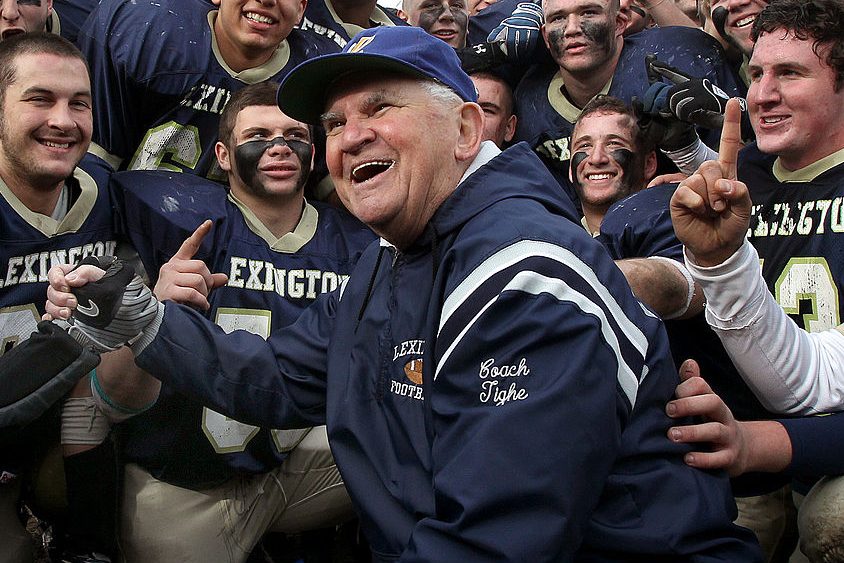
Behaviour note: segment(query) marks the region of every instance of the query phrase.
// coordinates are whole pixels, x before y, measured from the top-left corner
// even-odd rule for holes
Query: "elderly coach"
[[[323,124],[327,132],[327,162],[342,203],[383,237],[366,251],[346,284],[307,310],[293,326],[274,332],[268,341],[242,331],[226,334],[198,313],[173,303],[159,304],[135,285],[112,323],[109,313],[92,318],[74,310],[72,332],[112,347],[131,339],[137,363],[160,379],[242,421],[276,427],[328,423],[331,446],[377,561],[621,561],[748,562],[762,559],[748,532],[731,524],[736,511],[723,476],[687,468],[681,458],[686,449],[665,438],[670,422],[662,410],[677,382],[661,323],[638,303],[605,251],[577,224],[573,208],[526,144],[502,151],[482,141],[482,115],[473,85],[450,46],[416,28],[381,27],[362,32],[339,53],[306,61],[289,75],[278,90],[281,110],[301,121]],[[50,313],[67,318],[76,301],[69,289],[93,278],[94,268],[79,269],[67,280],[65,267],[51,271]],[[93,286],[96,298],[123,290],[109,275]],[[87,311],[90,287],[76,292]]]

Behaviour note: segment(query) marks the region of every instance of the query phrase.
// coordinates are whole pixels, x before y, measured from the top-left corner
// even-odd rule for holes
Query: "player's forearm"
[[[702,300],[694,289],[694,285],[684,273],[683,265],[666,258],[653,257],[618,260],[616,264],[625,276],[635,295],[663,319],[684,318],[699,313],[702,307]]]
[[[788,434],[782,424],[776,421],[753,421],[751,422],[740,422],[748,449],[746,460],[745,472],[765,472],[776,473],[785,470],[792,461],[792,445]]]
[[[811,334],[799,328],[785,313],[768,291],[759,269],[758,255],[746,240],[740,250],[722,264],[709,268],[698,267],[686,257],[689,270],[703,289],[707,300],[707,321],[715,329],[737,368],[759,399],[771,410],[791,414],[808,414],[840,410],[844,402],[844,335],[835,330]]]

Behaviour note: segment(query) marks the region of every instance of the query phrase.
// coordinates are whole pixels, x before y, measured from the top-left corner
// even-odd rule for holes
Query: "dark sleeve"
[[[844,413],[837,413],[828,415],[777,420],[785,427],[791,440],[793,453],[792,461],[788,469],[791,474],[811,476],[838,475],[844,473],[844,458],[841,454],[844,449]]]
[[[339,290],[323,295],[304,311],[294,324],[273,331],[268,340],[246,331],[228,333],[193,309],[170,302],[166,303],[163,321],[155,339],[135,358],[138,365],[163,382],[174,386],[176,390],[227,416],[249,424],[282,429],[312,426],[325,424],[326,384],[325,380],[329,336],[332,331]]]
[[[661,256],[683,262],[682,245],[675,235],[668,205],[676,185],[670,184],[646,189],[617,202],[609,209],[602,222],[598,239],[608,250],[613,259],[640,258],[654,256]]]

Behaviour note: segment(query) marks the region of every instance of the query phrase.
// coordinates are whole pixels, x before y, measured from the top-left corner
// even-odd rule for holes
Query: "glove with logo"
[[[456,49],[463,70],[468,74],[496,68],[501,64],[507,62],[507,57],[504,51],[505,46],[502,40],[497,43],[493,43],[485,42],[463,48]]]
[[[708,79],[693,77],[656,59],[654,55],[648,55],[646,59],[647,71],[653,87],[658,84],[665,86],[652,110],[664,116],[668,113],[683,121],[711,129],[720,129],[723,122],[723,114],[730,96]],[[660,77],[669,80],[672,84],[657,83]],[[742,111],[746,109],[746,103],[741,99]]]
[[[541,39],[541,27],[544,21],[542,7],[531,2],[522,2],[517,5],[513,12],[491,31],[487,38],[488,42],[495,43],[503,40],[503,48],[510,61],[529,62]]]
[[[638,126],[646,138],[659,148],[668,151],[673,151],[685,148],[696,142],[699,138],[692,124],[678,120],[672,113],[666,116],[663,112],[655,111],[669,86],[658,82],[651,85],[645,95],[644,100],[634,97],[631,102],[632,107],[637,117]]]
[[[84,265],[93,265],[105,271],[103,278],[71,290],[77,299],[78,305],[73,311],[67,327],[68,333],[84,346],[99,352],[111,351],[135,340],[155,317],[158,311],[158,302],[150,290],[134,272],[132,266],[114,257],[85,257],[77,267]]]

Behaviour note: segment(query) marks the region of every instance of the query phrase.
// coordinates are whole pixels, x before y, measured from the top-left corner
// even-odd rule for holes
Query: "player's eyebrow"
[[[57,97],[57,93],[52,89],[36,86],[32,86],[24,90],[20,96],[45,95],[43,96]],[[81,97],[91,99],[91,91],[88,89],[83,89],[73,93],[70,98],[77,98]]]
[[[253,126],[245,129],[241,131],[241,135],[247,136],[254,133],[267,134],[270,132],[266,127],[257,126]]]

